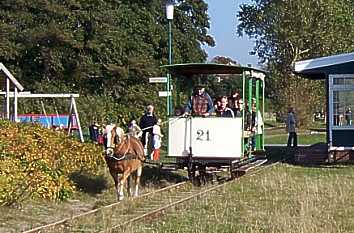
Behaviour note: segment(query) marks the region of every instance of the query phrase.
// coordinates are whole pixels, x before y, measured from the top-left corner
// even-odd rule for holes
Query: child
[[[161,128],[160,127],[161,123],[161,119],[158,119],[156,124],[153,127],[153,151],[151,155],[152,158],[151,159],[155,161],[160,159],[160,155],[161,139],[163,136],[161,132]]]
[[[141,129],[137,124],[135,120],[132,120],[128,127],[129,134],[134,137],[139,138],[142,136],[142,131]]]

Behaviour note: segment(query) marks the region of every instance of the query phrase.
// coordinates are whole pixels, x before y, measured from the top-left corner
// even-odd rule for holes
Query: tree
[[[239,65],[239,63],[228,57],[218,56],[214,57],[211,61],[214,63],[223,64],[235,65]]]
[[[157,96],[158,86],[148,84],[148,77],[164,75],[165,71],[161,70],[160,66],[168,63],[167,28],[167,20],[165,16],[165,0],[67,0],[63,1],[55,0],[1,0],[0,5],[0,60],[11,70],[26,89],[47,92],[79,92],[84,95],[109,96],[124,109],[131,109],[131,104],[137,109],[143,109],[143,105],[153,102],[160,106],[164,105],[165,101]],[[207,11],[207,4],[203,1],[179,0],[175,10],[175,18],[173,22],[173,57],[175,62],[206,61],[206,55],[200,44],[214,45],[214,39],[207,34],[209,26]]]
[[[308,114],[313,107],[322,103],[325,90],[324,83],[305,80],[293,75],[293,70],[294,62],[298,60],[323,56],[352,51],[354,48],[353,38],[354,34],[354,13],[352,1],[346,0],[315,0],[311,1],[303,0],[285,0],[281,1],[269,0],[253,0],[253,4],[243,4],[238,15],[240,23],[237,27],[239,35],[245,34],[256,40],[256,44],[253,53],[257,54],[261,61],[270,72],[271,76],[267,83],[267,92],[269,96],[275,103],[278,110],[284,111],[288,105],[299,106],[303,107],[305,102],[307,107],[303,112]]]

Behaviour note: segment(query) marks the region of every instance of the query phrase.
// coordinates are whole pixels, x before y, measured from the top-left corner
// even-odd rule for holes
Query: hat
[[[194,88],[197,89],[204,88],[204,85],[200,83],[198,83],[194,85]]]

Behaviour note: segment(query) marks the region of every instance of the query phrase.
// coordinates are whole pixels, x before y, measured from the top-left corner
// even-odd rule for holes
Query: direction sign
[[[153,77],[149,78],[149,83],[166,83],[167,81],[167,77]]]
[[[168,92],[166,91],[160,91],[158,93],[160,98],[161,97],[167,97],[168,96]],[[169,96],[171,96],[171,92],[169,92]]]

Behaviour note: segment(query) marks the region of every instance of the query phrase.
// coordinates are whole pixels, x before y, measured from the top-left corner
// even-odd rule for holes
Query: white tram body
[[[221,158],[231,160],[239,160],[242,156],[242,137],[243,139],[242,131],[242,118],[203,117],[172,117],[169,121],[169,129],[168,156],[171,157],[181,158],[190,156],[196,159],[202,159]]]

